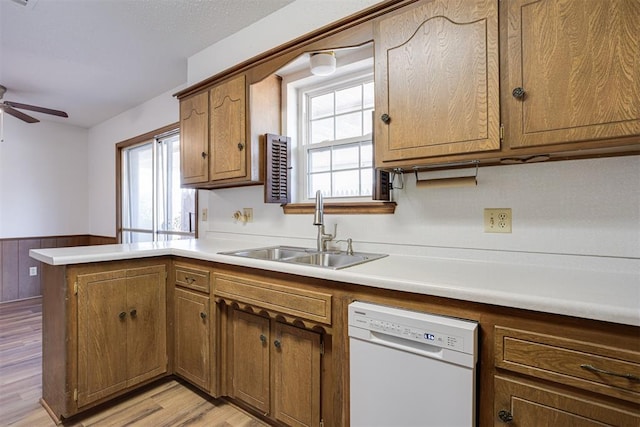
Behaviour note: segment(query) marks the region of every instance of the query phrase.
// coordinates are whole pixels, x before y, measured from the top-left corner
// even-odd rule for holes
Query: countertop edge
[[[154,244],[150,245],[108,245],[112,248],[93,247],[46,249],[33,249],[28,252],[31,257],[44,263],[56,266],[166,256],[174,256],[283,273],[291,274],[383,289],[429,295],[466,301],[562,315],[634,326],[640,326],[640,308],[632,307],[621,307],[606,303],[585,302],[567,298],[557,298],[541,295],[527,295],[501,290],[458,285],[426,279],[395,279],[387,271],[383,274],[368,271],[367,264],[357,266],[341,270],[335,270],[277,262],[237,257],[218,253],[239,248],[206,247],[205,243],[203,248],[174,246],[170,244]],[[387,262],[402,260],[402,255],[389,255]]]

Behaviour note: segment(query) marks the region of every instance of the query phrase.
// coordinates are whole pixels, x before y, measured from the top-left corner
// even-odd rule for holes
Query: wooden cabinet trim
[[[580,367],[584,363],[603,369],[620,373],[627,373],[640,377],[640,352],[613,348],[595,343],[589,343],[562,337],[553,336],[534,332],[495,326],[495,363],[496,367],[561,383],[630,401],[640,403],[640,381],[595,373]]]
[[[331,294],[285,286],[273,283],[258,281],[232,275],[214,273],[214,288],[215,295],[233,300],[250,304],[279,312],[330,325],[332,320],[331,303],[332,298]]]
[[[181,264],[175,262],[174,267],[174,278],[175,284],[185,288],[187,288],[207,294],[210,292],[210,272],[207,270],[195,268]]]
[[[512,414],[514,426],[531,427],[543,425],[594,425],[602,423],[607,425],[628,426],[637,426],[640,421],[640,413],[632,412],[620,406],[593,400],[585,396],[567,392],[563,390],[529,381],[505,377],[497,375],[494,380],[495,389],[494,414],[494,425],[503,425],[497,416],[500,411],[508,411]]]

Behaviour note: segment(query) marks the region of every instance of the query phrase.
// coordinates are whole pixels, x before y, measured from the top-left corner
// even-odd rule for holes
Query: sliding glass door
[[[195,189],[180,189],[180,138],[177,130],[157,136],[152,140],[143,142],[121,149],[122,186],[121,190],[122,200],[121,205],[122,213],[121,243],[160,241],[195,237]]]

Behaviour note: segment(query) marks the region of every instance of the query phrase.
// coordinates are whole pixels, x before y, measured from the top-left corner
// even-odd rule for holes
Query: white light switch
[[[32,276],[37,276],[38,272],[37,274],[37,267],[30,267],[29,270],[29,275]]]

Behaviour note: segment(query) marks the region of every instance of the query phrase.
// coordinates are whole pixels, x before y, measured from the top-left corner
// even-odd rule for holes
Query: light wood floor
[[[41,302],[39,298],[23,301],[0,304],[0,426],[43,427],[56,425],[38,402],[41,396],[42,318]],[[144,426],[162,427],[175,426],[195,426],[254,427],[266,425],[224,401],[208,397],[172,378],[147,387],[135,394],[119,400],[108,406],[104,406],[86,415],[65,421],[64,426],[84,427],[93,426],[99,427]]]

